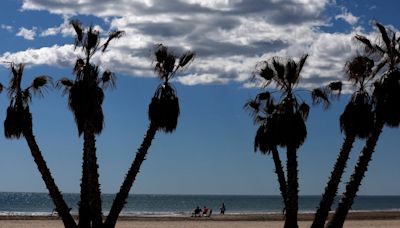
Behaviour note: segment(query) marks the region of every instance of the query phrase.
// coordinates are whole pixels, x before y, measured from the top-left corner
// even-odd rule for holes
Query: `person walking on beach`
[[[225,213],[226,208],[224,203],[223,202],[220,208],[220,214],[224,215]]]

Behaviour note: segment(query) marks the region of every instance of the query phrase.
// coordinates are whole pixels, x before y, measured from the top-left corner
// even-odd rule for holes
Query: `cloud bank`
[[[22,10],[43,10],[64,18],[64,23],[56,27],[48,28],[40,33],[38,37],[51,36],[72,36],[73,32],[68,24],[68,19],[77,15],[91,15],[102,19],[110,26],[105,30],[125,30],[126,36],[111,44],[108,51],[100,59],[97,55],[95,61],[117,72],[132,76],[153,76],[150,57],[152,48],[156,43],[162,43],[179,52],[185,49],[192,49],[197,53],[197,57],[184,75],[179,75],[176,80],[186,85],[240,83],[247,87],[252,85],[248,82],[256,63],[276,55],[295,58],[307,53],[311,54],[303,70],[303,87],[317,86],[342,77],[344,64],[355,51],[351,38],[356,33],[361,33],[362,29],[356,26],[359,18],[345,10],[334,19],[344,19],[353,26],[353,31],[348,33],[333,33],[323,32],[321,28],[330,24],[332,18],[325,17],[325,11],[335,3],[328,0],[202,0],[171,0],[167,1],[145,0],[117,0],[113,1],[101,0],[79,0],[63,1],[41,0],[23,0]],[[71,66],[77,54],[70,45],[59,46],[54,46],[2,54],[1,58],[17,60],[30,64],[44,64],[66,66]],[[25,32],[25,39],[36,37],[36,33],[30,35]]]

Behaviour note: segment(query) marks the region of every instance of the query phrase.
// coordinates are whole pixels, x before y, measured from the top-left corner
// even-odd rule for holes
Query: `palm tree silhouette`
[[[95,142],[96,142],[95,135],[99,134],[103,131],[104,117],[102,107],[104,96],[103,89],[109,86],[115,86],[115,79],[114,74],[107,70],[100,77],[98,67],[90,62],[91,57],[99,50],[103,52],[106,50],[111,40],[119,38],[123,35],[123,31],[115,31],[110,33],[106,42],[100,45],[100,39],[99,32],[95,30],[90,26],[86,32],[79,21],[72,20],[70,24],[74,27],[76,34],[75,47],[81,46],[85,54],[85,59],[77,59],[74,69],[75,79],[71,80],[66,78],[61,79],[58,84],[59,87],[64,86],[64,94],[68,93],[68,103],[69,107],[73,113],[80,137],[83,133],[84,141],[81,187],[81,197],[79,205],[79,227],[102,227],[103,223],[102,218],[101,193],[99,179],[96,151]]]
[[[34,136],[32,126],[32,115],[29,109],[29,102],[31,101],[32,95],[42,95],[42,91],[51,83],[51,78],[47,76],[39,76],[34,79],[30,86],[24,89],[21,88],[21,83],[24,69],[24,65],[11,63],[10,66],[12,72],[8,90],[8,96],[10,99],[10,103],[7,109],[7,114],[4,123],[4,132],[6,138],[14,138],[18,139],[22,136],[25,138],[35,162],[52,199],[57,211],[63,222],[65,227],[72,228],[77,227],[75,222],[69,211],[69,208],[64,200],[62,195],[52,176],[52,175],[44,159]]]
[[[275,171],[277,175],[280,188],[280,190],[284,205],[284,208],[286,208],[287,195],[287,184],[278,149],[277,150],[278,144],[278,116],[276,110],[278,106],[274,102],[271,95],[268,91],[257,94],[256,99],[252,99],[247,102],[244,107],[249,110],[253,117],[254,123],[259,125],[254,141],[254,151],[259,150],[262,154],[267,155],[271,154],[274,162],[275,167]]]
[[[347,62],[345,67],[347,78],[357,89],[352,95],[350,100],[340,118],[340,124],[341,130],[346,135],[339,154],[321,200],[313,222],[311,227],[315,228],[319,227],[323,228],[328,215],[337,193],[338,187],[345,169],[353,144],[357,138],[366,139],[370,134],[374,125],[374,120],[372,98],[368,92],[367,87],[372,78],[371,72],[374,65],[374,61],[366,56],[355,56],[352,60]]]
[[[363,44],[366,51],[379,59],[378,63],[371,75],[375,75],[383,69],[384,71],[383,75],[375,81],[373,96],[375,107],[375,123],[370,136],[368,138],[360,154],[358,161],[352,174],[337,208],[331,220],[328,222],[327,227],[342,227],[346,217],[353,203],[362,180],[366,172],[377,142],[384,126],[397,127],[400,125],[400,71],[398,65],[400,62],[400,55],[399,44],[400,40],[393,31],[386,29],[382,24],[375,23],[380,33],[381,39],[378,43],[373,44],[370,40],[365,37],[357,34],[355,38]]]
[[[300,103],[294,92],[295,89],[300,79],[300,73],[307,59],[308,55],[303,55],[297,63],[294,60],[277,57],[273,57],[256,65],[256,75],[265,80],[265,87],[273,85],[280,90],[282,99],[275,105],[267,109],[268,116],[260,118],[263,123],[257,133],[255,144],[256,148],[263,150],[274,152],[275,146],[286,147],[286,153],[287,160],[286,167],[287,171],[286,200],[285,199],[286,210],[285,227],[298,227],[297,221],[298,207],[298,173],[297,150],[303,143],[307,135],[307,130],[305,124],[310,108],[305,102]],[[328,98],[322,96],[318,93],[314,92],[315,103],[323,102],[327,107],[329,103]],[[280,177],[283,174],[279,173],[278,177],[282,192],[284,178]],[[268,98],[267,93],[263,97]],[[281,193],[284,199],[285,193]],[[266,136],[270,136],[269,140]]]
[[[157,131],[160,130],[167,133],[172,133],[176,128],[180,111],[178,98],[175,90],[169,81],[173,78],[176,72],[189,64],[194,58],[195,54],[189,50],[179,57],[179,61],[177,64],[177,56],[167,47],[161,44],[159,44],[156,48],[154,55],[155,61],[155,65],[154,69],[158,76],[163,82],[156,90],[150,104],[149,103],[148,115],[150,123],[144,138],[128,171],[118,193],[117,193],[105,222],[105,227],[115,227],[119,215],[125,204],[132,186],[140,169],[141,164],[146,158],[148,150]]]

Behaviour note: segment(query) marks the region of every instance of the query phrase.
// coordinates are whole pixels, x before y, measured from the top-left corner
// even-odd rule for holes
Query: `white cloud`
[[[74,51],[73,45],[67,45],[61,46],[55,45],[51,47],[45,47],[37,49],[28,49],[24,51],[21,51],[13,53],[7,52],[3,54],[0,58],[2,61],[20,63],[24,63],[28,65],[44,65],[59,66],[68,67],[74,64],[75,60],[78,55],[77,51]]]
[[[66,15],[63,16],[64,20],[63,23],[58,26],[49,28],[46,29],[39,34],[39,36],[43,37],[59,35],[60,34],[64,37],[72,37],[75,35],[75,31],[74,30],[70,24],[70,17]],[[104,31],[99,25],[95,25],[94,28],[96,30],[102,33]]]
[[[248,81],[257,62],[276,55],[297,58],[306,53],[311,54],[303,71],[305,79],[301,86],[306,87],[323,83],[339,78],[343,75],[342,68],[345,62],[354,52],[351,43],[351,37],[360,30],[354,26],[353,32],[332,34],[320,31],[319,27],[329,23],[323,14],[330,0],[221,0],[211,1],[190,0],[186,1],[174,0],[164,1],[144,0],[126,1],[120,0],[112,1],[78,0],[65,1],[35,0],[23,0],[23,10],[45,10],[63,17],[64,21],[61,25],[44,30],[39,36],[47,36],[59,34],[70,37],[74,33],[68,23],[72,15],[91,15],[101,18],[110,26],[110,30],[117,29],[126,31],[126,35],[110,45],[109,50],[101,58],[95,56],[94,61],[107,68],[132,76],[154,76],[151,65],[151,51],[154,44],[163,43],[180,53],[184,49],[191,49],[198,53],[195,60],[184,75],[177,75],[176,80],[186,85],[239,82],[247,87],[254,85]],[[60,64],[68,65],[76,56],[71,45],[65,45],[5,54],[1,58],[18,58],[33,64]],[[336,17],[355,24],[359,19],[343,8],[343,16]],[[28,57],[34,53],[37,59]],[[50,60],[48,56],[55,59]]]
[[[215,83],[221,84],[225,84],[229,82],[229,80],[228,79],[219,77],[219,75],[211,74],[200,74],[202,75],[194,74],[190,74],[192,75],[182,76],[178,77],[176,80],[181,83],[185,85],[194,86],[192,85],[207,84],[217,84]]]
[[[3,29],[9,32],[12,32],[13,31],[13,27],[9,25],[2,24],[0,25],[1,29]]]
[[[335,16],[335,19],[338,20],[340,19],[345,21],[346,22],[351,25],[355,25],[358,22],[359,18],[359,17],[354,16],[352,13],[348,12],[344,12],[340,14]]]
[[[20,36],[27,40],[34,40],[36,35],[37,28],[36,27],[32,27],[32,29],[29,29],[22,27],[18,30],[20,31],[16,34],[16,36]]]

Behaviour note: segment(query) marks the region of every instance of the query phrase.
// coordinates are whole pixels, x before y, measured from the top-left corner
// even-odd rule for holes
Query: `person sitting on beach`
[[[203,214],[202,212],[203,216],[207,216],[207,214],[209,210],[205,205],[203,208]]]
[[[200,217],[201,215],[202,210],[201,210],[199,206],[197,206],[192,213],[192,217]]]

